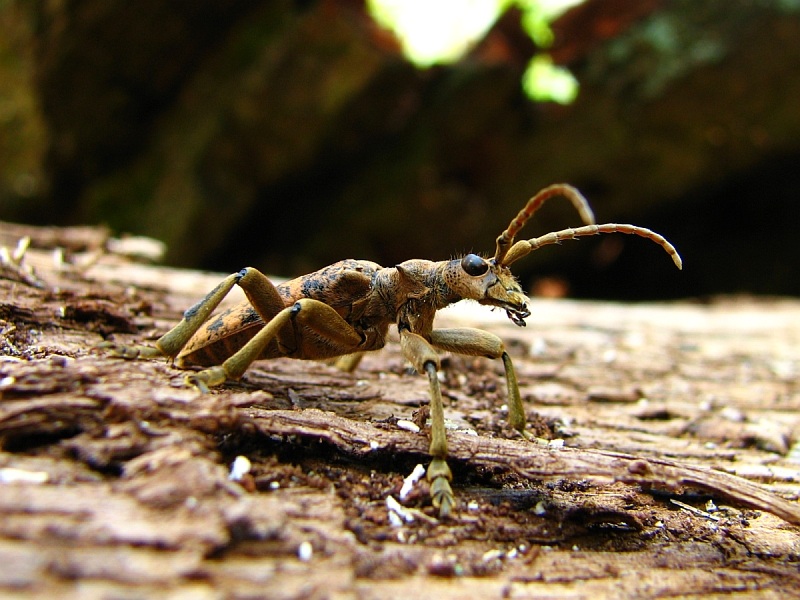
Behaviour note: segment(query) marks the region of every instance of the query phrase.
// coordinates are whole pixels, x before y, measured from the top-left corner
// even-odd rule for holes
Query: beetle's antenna
[[[514,244],[505,254],[504,264],[508,265],[542,246],[559,243],[564,240],[574,239],[580,237],[608,233],[619,233],[635,235],[651,240],[662,247],[670,256],[677,267],[682,270],[682,260],[674,246],[662,236],[648,229],[628,224],[609,223],[611,224],[589,225],[577,228],[570,228],[556,232],[552,232],[540,237],[520,241]]]
[[[588,202],[577,189],[567,184],[554,184],[541,190],[529,200],[525,206],[510,223],[508,227],[496,240],[497,245],[494,260],[497,265],[506,265],[513,261],[507,259],[507,255],[513,244],[515,236],[535,213],[548,199],[558,196],[564,197],[571,201],[585,224],[590,225],[595,223],[594,216]]]

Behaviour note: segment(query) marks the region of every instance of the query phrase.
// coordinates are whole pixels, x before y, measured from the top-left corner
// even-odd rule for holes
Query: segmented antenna
[[[511,261],[507,259],[507,255],[513,244],[516,235],[526,223],[547,200],[554,197],[561,196],[571,201],[578,212],[583,223],[590,225],[595,223],[594,216],[588,202],[577,189],[567,184],[554,184],[541,190],[528,201],[525,206],[510,223],[508,227],[496,240],[497,245],[494,260],[498,265],[508,265]]]
[[[682,269],[682,260],[674,246],[662,236],[648,229],[628,224],[623,224],[609,223],[611,224],[587,225],[582,227],[565,229],[557,232],[552,232],[536,238],[517,242],[507,251],[504,261],[504,265],[509,265],[520,258],[545,245],[556,244],[564,240],[574,239],[580,237],[608,233],[619,233],[635,235],[651,240],[662,247],[670,256],[678,269]]]

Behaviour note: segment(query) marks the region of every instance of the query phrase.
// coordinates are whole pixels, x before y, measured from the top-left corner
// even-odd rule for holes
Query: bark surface
[[[482,358],[444,357],[442,382],[458,511],[452,519],[437,521],[422,480],[401,500],[403,482],[417,464],[427,465],[428,429],[415,432],[409,422],[424,423],[428,381],[408,371],[394,337],[386,350],[367,356],[355,374],[345,374],[325,364],[284,360],[258,362],[241,380],[204,395],[184,385],[184,374],[164,361],[123,361],[92,350],[102,340],[146,341],[159,337],[222,276],[140,265],[106,250],[106,233],[91,229],[37,229],[1,226],[0,244],[13,249],[19,235],[29,234],[33,244],[21,261],[5,260],[0,271],[0,593],[23,597],[364,598],[686,597],[746,593],[748,597],[794,597],[800,586],[800,457],[795,445],[800,417],[800,301],[726,298],[707,304],[624,304],[534,300],[527,329],[474,304],[441,313],[440,325],[473,325],[500,334],[513,354],[532,431],[544,441],[526,442],[507,427],[502,365]],[[230,480],[231,466],[240,455],[252,466],[238,481]],[[403,507],[393,512],[390,496]]]

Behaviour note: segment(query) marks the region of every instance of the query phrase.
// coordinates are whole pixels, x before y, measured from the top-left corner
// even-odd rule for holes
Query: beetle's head
[[[527,305],[527,298],[509,268],[499,264],[493,259],[486,259],[475,254],[468,254],[462,258],[450,261],[445,270],[445,280],[449,288],[461,298],[476,300],[481,304],[504,309],[511,320],[519,326],[525,326],[525,320],[530,314]]]
[[[489,260],[474,254],[468,254],[461,259],[448,263],[446,274],[447,285],[462,298],[476,299],[479,303],[504,309],[511,320],[519,326],[525,326],[525,320],[530,314],[527,304],[527,299],[509,268],[512,263],[530,252],[533,248],[529,241],[515,242],[515,237],[518,232],[545,201],[553,196],[562,195],[568,198],[578,210],[584,222],[593,223],[594,217],[586,201],[576,189],[564,184],[556,184],[541,191],[531,199],[496,240],[497,245],[494,257]]]

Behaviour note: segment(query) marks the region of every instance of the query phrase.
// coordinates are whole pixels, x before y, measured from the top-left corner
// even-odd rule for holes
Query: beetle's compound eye
[[[469,276],[479,276],[484,274],[488,271],[489,265],[486,260],[474,254],[467,254],[461,261],[461,267]]]

